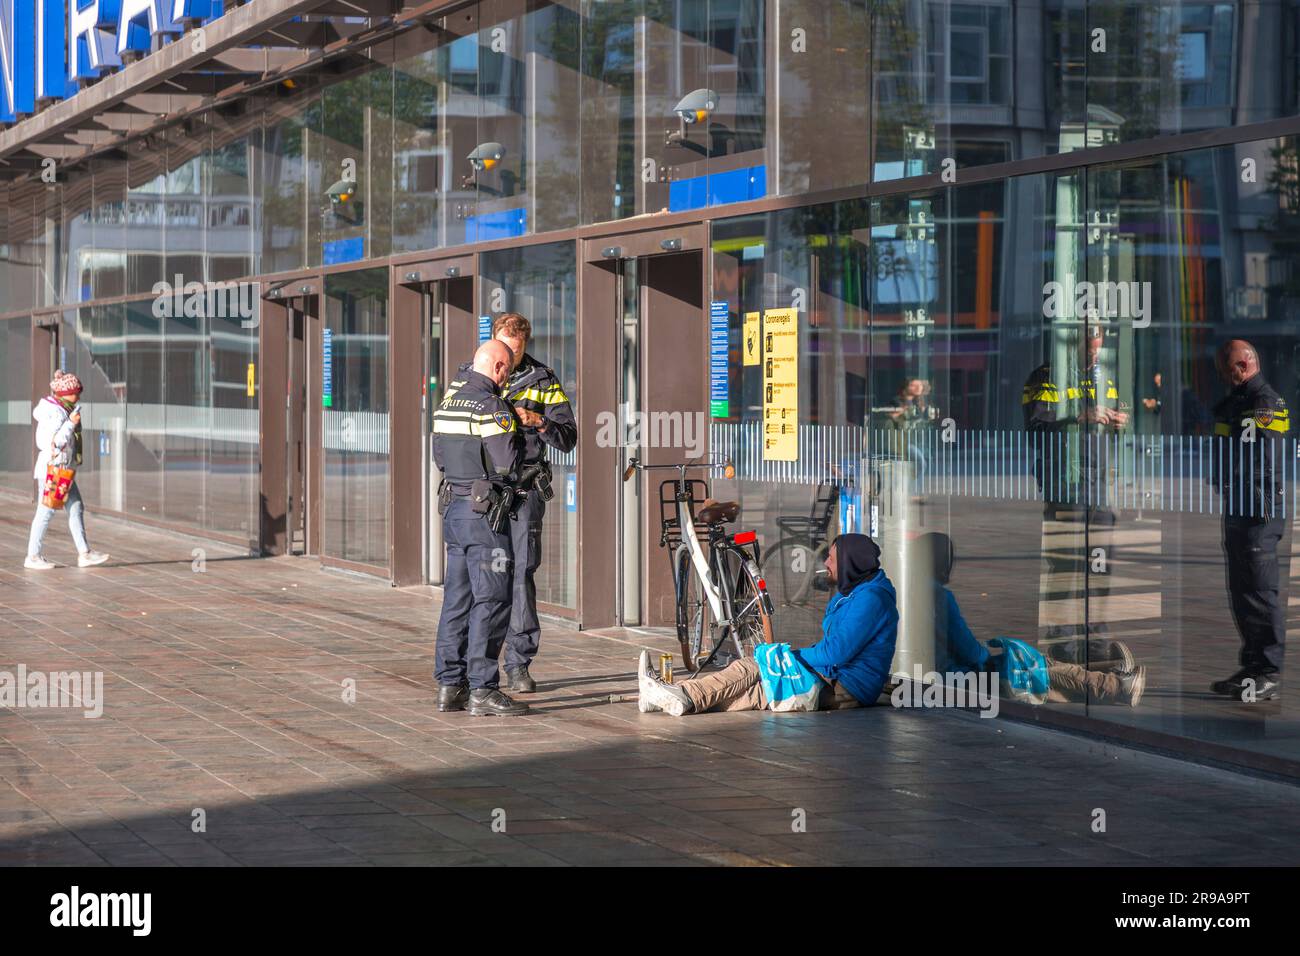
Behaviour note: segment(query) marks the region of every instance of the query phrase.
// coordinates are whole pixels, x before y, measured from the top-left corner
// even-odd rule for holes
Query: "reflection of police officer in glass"
[[[1233,447],[1224,449],[1220,485],[1224,518],[1224,545],[1231,610],[1242,641],[1239,670],[1227,679],[1212,684],[1212,691],[1248,702],[1277,696],[1280,686],[1286,627],[1279,599],[1280,573],[1277,550],[1285,525],[1281,480],[1275,472],[1277,456],[1283,453],[1282,439],[1289,431],[1289,411],[1284,400],[1263,380],[1256,351],[1246,340],[1232,340],[1221,345],[1215,358],[1220,376],[1232,390],[1214,407],[1214,434],[1232,439]]]
[[[509,534],[493,532],[486,513],[503,489],[515,480],[522,452],[522,441],[515,414],[500,392],[515,361],[508,347],[494,340],[479,347],[470,369],[449,390],[434,415],[433,455],[444,477],[438,496],[447,551],[443,604],[436,642],[436,678],[439,684],[438,711],[465,709],[476,715],[514,715],[527,713],[527,705],[516,702],[498,690],[498,660],[509,622],[512,580],[511,542]]]
[[[1071,555],[1064,563],[1048,558],[1048,565],[1055,570],[1075,571],[1087,565],[1093,549],[1101,548],[1108,562],[1112,559],[1108,530],[1117,518],[1107,505],[1106,482],[1110,458],[1107,439],[1129,424],[1129,413],[1118,409],[1118,391],[1112,378],[1105,377],[1100,364],[1105,331],[1096,324],[1085,328],[1079,363],[1058,370],[1049,362],[1037,367],[1026,382],[1021,396],[1025,425],[1037,446],[1036,479],[1044,500],[1044,522],[1082,517],[1086,524],[1085,548],[1070,546]],[[1071,663],[1092,664],[1113,659],[1121,662],[1123,647],[1112,641],[1092,641],[1085,650],[1081,640],[1050,644],[1052,659]],[[1084,578],[1094,597],[1107,595],[1110,575],[1101,573],[1095,580]],[[1106,633],[1107,628],[1100,622],[1087,622],[1088,636]],[[1076,628],[1057,625],[1047,637],[1059,636]]]

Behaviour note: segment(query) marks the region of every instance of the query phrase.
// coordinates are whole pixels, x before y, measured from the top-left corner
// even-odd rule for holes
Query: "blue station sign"
[[[223,0],[0,0],[0,122],[12,123],[34,112],[39,104],[68,97],[77,91],[79,81],[98,77],[122,67],[125,57],[150,53],[155,38],[176,38],[192,25],[210,21],[223,13]]]

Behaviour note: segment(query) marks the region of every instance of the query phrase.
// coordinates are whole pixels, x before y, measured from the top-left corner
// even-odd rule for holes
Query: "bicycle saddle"
[[[696,515],[696,520],[707,525],[713,525],[734,522],[738,517],[740,510],[740,506],[738,502],[731,501],[727,502],[719,502],[708,498]]]

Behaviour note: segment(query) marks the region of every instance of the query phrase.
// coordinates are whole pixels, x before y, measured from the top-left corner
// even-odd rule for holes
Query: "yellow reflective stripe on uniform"
[[[1289,432],[1289,414],[1285,411],[1274,411],[1271,420],[1267,423],[1260,422],[1257,414],[1256,419],[1256,423],[1259,427],[1281,433],[1285,433]]]
[[[1214,427],[1214,436],[1231,436],[1231,427],[1226,423],[1217,422]]]
[[[559,404],[569,401],[560,384],[556,383],[543,389],[535,388],[524,389],[509,396],[512,402],[531,401],[541,404]]]
[[[433,431],[438,434],[471,435],[478,434],[474,422],[462,419],[448,419],[435,415]]]
[[[1055,403],[1059,401],[1059,395],[1057,387],[1052,384],[1045,384],[1038,387],[1036,391],[1032,391],[1029,386],[1024,389],[1022,400],[1022,404],[1027,404],[1036,401]]]
[[[509,416],[508,425],[502,426],[493,414],[476,416],[475,425],[477,434],[484,438],[511,433],[516,430],[516,421],[513,415]]]

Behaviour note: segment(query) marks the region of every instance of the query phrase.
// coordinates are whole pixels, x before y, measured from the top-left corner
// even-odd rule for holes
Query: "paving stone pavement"
[[[659,637],[619,631],[583,632],[546,625],[530,716],[505,720],[434,712],[431,670],[438,599],[430,588],[393,589],[370,578],[324,571],[308,558],[253,559],[222,546],[91,516],[93,540],[115,560],[103,568],[26,572],[21,567],[28,509],[8,498],[0,502],[0,672],[102,671],[104,715],[92,720],[73,708],[0,709],[0,865],[805,865],[809,864],[998,865],[1296,864],[1300,858],[1300,788],[1154,757],[1124,755],[1040,728],[958,714],[884,707],[812,715],[720,714],[675,719],[636,711],[634,665],[641,646],[670,649]],[[62,528],[52,528],[48,556],[64,563],[74,556]],[[1106,832],[1092,832],[1095,808],[1106,810]],[[205,570],[195,571],[193,548],[205,548]],[[355,702],[345,701],[345,681],[355,681]]]

